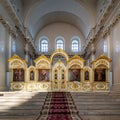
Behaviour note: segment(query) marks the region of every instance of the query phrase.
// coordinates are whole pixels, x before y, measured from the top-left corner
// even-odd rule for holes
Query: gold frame
[[[104,54],[100,56],[92,62],[92,70],[93,74],[92,72],[93,78],[92,76],[93,82],[93,91],[108,91],[109,89],[109,85],[108,74],[109,72],[111,59],[106,56]],[[104,81],[100,82],[94,81],[95,77],[94,79],[95,69],[97,69],[98,68],[103,68],[107,70],[105,72],[106,76],[106,80],[103,82]]]
[[[40,56],[34,60],[35,64],[35,66],[32,65],[27,68],[27,62],[23,59],[17,55],[15,55],[8,59],[9,65],[9,69],[11,73],[10,88],[12,90],[21,90],[26,91],[30,90],[41,91],[61,91],[59,90],[66,91],[76,92],[95,91],[108,91],[109,89],[109,85],[108,74],[109,72],[111,59],[110,59],[104,55],[102,55],[93,61],[92,62],[92,68],[91,68],[88,66],[84,66],[84,64],[85,60],[79,56],[77,55],[72,56],[74,57],[69,58],[68,54],[64,51],[60,49],[54,51],[50,58],[46,57],[48,56],[42,55]],[[63,86],[64,89],[55,90],[53,87],[54,81],[55,83],[54,79],[53,74],[54,76],[54,67],[52,63],[53,61],[53,57],[57,55],[61,55],[64,57],[65,57],[67,63],[65,66],[59,59],[58,62],[56,64],[60,65],[63,68],[65,68],[65,83]],[[105,68],[106,70],[106,81],[104,82],[98,82],[94,81],[94,70],[97,68]],[[49,75],[50,81],[46,82],[39,82],[38,79],[38,69],[48,69],[50,73],[50,77]],[[16,68],[20,68],[24,69],[24,76],[25,80],[24,82],[14,81],[13,80],[13,69],[18,69]],[[70,75],[69,70],[71,69],[80,69],[80,82],[76,81],[71,82],[70,79]],[[34,71],[34,80],[32,81],[30,81],[30,71]],[[84,76],[86,70],[87,71],[89,72],[89,80],[84,80],[85,74]],[[65,88],[64,86],[65,84]],[[62,89],[62,86],[61,87]]]
[[[9,69],[11,73],[10,88],[12,90],[26,90],[26,79],[27,75],[26,77],[27,62],[22,58],[15,54],[16,55],[14,55],[10,58],[8,59],[9,65]],[[21,82],[17,81],[14,82],[13,79],[13,69],[24,69],[24,83],[22,80]]]

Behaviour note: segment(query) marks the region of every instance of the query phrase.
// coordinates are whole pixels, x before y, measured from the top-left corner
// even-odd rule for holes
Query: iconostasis
[[[33,91],[67,91],[74,92],[93,91],[108,91],[109,89],[109,82],[108,75],[110,67],[110,64],[111,60],[107,57],[104,55],[102,55],[98,58],[93,61],[92,62],[92,68],[88,66],[84,66],[84,64],[85,60],[79,56],[77,55],[72,56],[70,59],[66,52],[60,49],[54,51],[50,58],[44,55],[39,56],[38,58],[34,60],[35,64],[34,66],[32,65],[28,67],[27,62],[23,59],[17,55],[15,55],[8,59],[9,65],[9,69],[11,73],[10,84],[10,90],[14,90]]]

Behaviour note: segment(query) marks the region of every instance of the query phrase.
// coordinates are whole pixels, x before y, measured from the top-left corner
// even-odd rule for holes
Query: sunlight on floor
[[[39,93],[37,92],[25,92],[21,91],[19,92],[0,92],[5,95],[3,96],[1,96],[0,99],[1,106],[0,107],[0,112],[5,112],[14,107],[21,106],[19,105],[23,104],[28,101],[34,96]]]

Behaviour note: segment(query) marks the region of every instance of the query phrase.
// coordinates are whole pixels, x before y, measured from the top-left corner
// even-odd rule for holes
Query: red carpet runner
[[[75,105],[71,95],[69,92],[52,92],[48,93],[46,97],[45,102],[41,111],[40,114],[36,120],[82,120],[82,119],[78,114],[78,112]]]

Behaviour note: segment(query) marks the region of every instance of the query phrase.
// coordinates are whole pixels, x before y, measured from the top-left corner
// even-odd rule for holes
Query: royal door
[[[52,70],[52,91],[66,91],[67,89],[66,83],[67,79],[67,69],[64,63],[59,60],[57,60],[59,61],[55,63]]]

